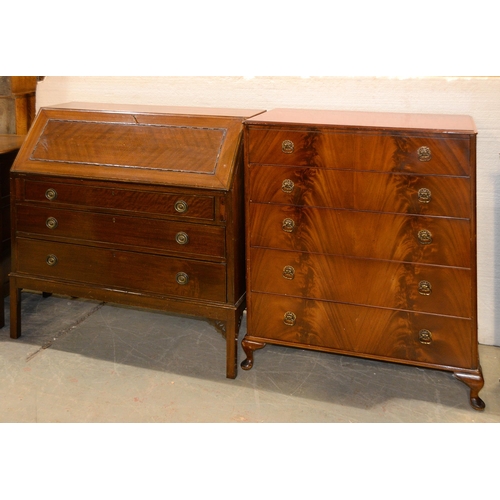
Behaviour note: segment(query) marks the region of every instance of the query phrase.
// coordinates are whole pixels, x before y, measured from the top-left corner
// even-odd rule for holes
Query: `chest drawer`
[[[347,171],[308,167],[253,165],[248,168],[249,176],[249,201],[262,203],[339,208],[412,214],[447,216],[462,218],[468,218],[471,210],[470,199],[470,179],[465,177],[429,176],[401,174]]]
[[[126,245],[140,248],[144,251],[150,251],[175,252],[193,256],[225,258],[225,227],[198,224],[168,220],[141,218],[122,215],[95,213],[60,209],[42,206],[20,205],[17,208],[17,232],[57,239],[64,238],[90,242]]]
[[[470,224],[468,220],[446,218],[417,216],[305,207],[270,205],[251,203],[249,209],[250,246],[254,246],[307,252],[324,253],[361,257],[464,267],[470,267]]]
[[[122,189],[113,187],[103,187],[65,183],[26,180],[24,186],[24,201],[49,203],[55,206],[63,205],[85,207],[89,209],[110,209],[133,213],[155,214],[193,219],[214,220],[215,215],[215,201],[213,196],[195,195],[189,194]]]
[[[253,265],[250,282],[250,291],[350,303],[471,318],[471,278],[469,270],[437,266],[430,266],[317,254],[279,251],[259,248],[252,248],[250,255]]]
[[[382,359],[391,359],[459,367],[470,367],[472,350],[471,335],[473,327],[471,320],[389,310],[281,296],[255,293],[252,297],[252,305],[259,313],[252,316],[249,326],[265,342],[292,344],[298,347],[313,348],[378,357]]]
[[[340,131],[328,132],[264,129],[250,129],[249,134],[248,159],[250,163],[320,167],[338,169],[351,169],[365,171],[398,172],[421,174],[466,176],[470,174],[469,138],[442,138],[396,134],[378,135],[346,133]]]
[[[81,282],[91,286],[97,285],[127,291],[147,292],[172,296],[193,298],[214,301],[226,301],[226,266],[220,263],[210,263],[192,260],[85,246],[21,238],[17,238],[18,268],[25,274],[61,280]]]

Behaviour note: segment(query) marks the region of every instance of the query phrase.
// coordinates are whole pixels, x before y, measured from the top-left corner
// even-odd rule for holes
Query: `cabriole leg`
[[[473,372],[455,372],[454,375],[457,379],[469,386],[470,390],[470,403],[472,407],[476,410],[481,411],[485,409],[485,404],[478,394],[484,385],[484,380],[481,368],[480,367],[477,371]]]
[[[253,354],[255,350],[261,349],[267,345],[264,343],[243,339],[242,342],[242,347],[247,357],[241,364],[241,368],[245,370],[250,370],[253,365]]]

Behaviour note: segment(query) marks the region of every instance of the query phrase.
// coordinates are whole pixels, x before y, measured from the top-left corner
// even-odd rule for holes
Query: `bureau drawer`
[[[223,302],[226,302],[226,268],[224,264],[203,262],[192,260],[85,246],[20,238],[17,238],[17,266],[13,271],[19,273],[59,280],[80,282],[89,286],[109,287],[113,289],[140,293],[145,292]]]
[[[17,232],[35,234],[51,238],[67,238],[105,243],[119,244],[137,247],[151,251],[176,252],[192,256],[225,258],[225,231],[224,227],[167,220],[142,218],[119,215],[112,215],[60,209],[42,206],[18,205],[16,209],[17,213]]]
[[[251,248],[250,255],[252,266],[249,279],[250,291],[349,303],[470,318],[472,313],[471,290],[471,276],[469,270],[448,267],[413,264],[317,254],[290,252],[258,248]]]
[[[85,207],[91,209],[113,209],[128,212],[137,212],[206,220],[214,220],[215,208],[215,201],[213,196],[209,196],[123,189],[112,187],[101,187],[77,184],[26,180],[24,187],[24,201],[42,202],[56,206],[67,205]]]
[[[248,169],[249,175],[249,198],[251,202],[353,209],[401,213],[444,216],[467,218],[471,211],[470,179],[465,177],[427,176],[404,174],[361,172],[304,167],[251,165]]]
[[[377,135],[335,132],[296,131],[265,129],[249,129],[248,162],[265,164],[305,166],[368,171],[401,172],[420,174],[468,176],[470,173],[470,144],[468,138],[443,138],[412,136],[406,136],[401,134]]]
[[[445,265],[469,268],[471,260],[471,245],[470,222],[464,219],[416,216],[396,214],[305,207],[273,205],[249,203],[250,246],[343,255],[410,262]]]
[[[471,320],[445,317],[437,315],[422,314],[279,296],[253,293],[251,297],[251,305],[248,316],[248,337],[257,336],[259,340],[322,350],[342,351],[346,354],[367,355],[394,361],[406,361],[469,368],[472,362],[472,349],[473,327]]]

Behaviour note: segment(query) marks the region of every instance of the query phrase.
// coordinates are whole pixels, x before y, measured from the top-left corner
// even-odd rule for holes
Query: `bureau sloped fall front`
[[[259,112],[250,110],[111,105],[72,103],[40,110],[11,170],[12,266],[10,277],[11,315],[10,334],[13,339],[21,335],[21,293],[23,289],[66,295],[203,317],[209,320],[226,338],[226,377],[235,378],[237,371],[237,337],[245,302],[244,224],[243,213],[243,120]]]
[[[245,121],[245,169],[247,280],[247,332],[241,344],[247,356],[240,366],[248,370],[254,365],[254,351],[270,343],[450,371],[470,388],[470,403],[477,411],[486,407],[478,394],[484,383],[478,355],[477,318],[475,181],[477,132],[473,120],[467,116],[348,112],[310,110],[275,109]]]

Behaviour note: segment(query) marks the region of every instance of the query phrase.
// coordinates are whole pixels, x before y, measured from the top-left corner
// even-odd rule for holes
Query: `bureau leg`
[[[241,364],[241,368],[245,370],[250,370],[253,366],[254,361],[253,356],[254,351],[263,348],[267,345],[264,343],[243,339],[241,344],[244,351],[247,357]]]
[[[484,380],[481,368],[476,371],[472,372],[455,372],[454,375],[457,379],[469,386],[470,390],[470,403],[473,409],[480,411],[485,410],[485,404],[478,394],[484,385]]]
[[[17,340],[21,335],[21,289],[15,285],[15,280],[11,279],[10,284],[10,337]]]
[[[237,374],[237,344],[239,324],[239,321],[237,316],[238,310],[233,313],[229,313],[226,322],[225,328],[226,346],[226,378],[235,379]]]

